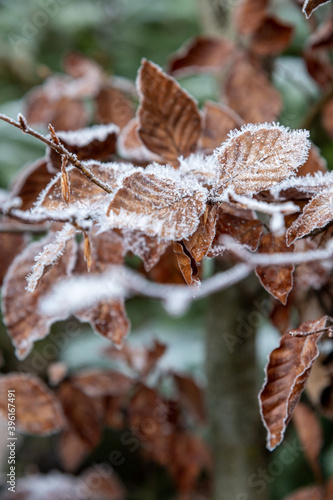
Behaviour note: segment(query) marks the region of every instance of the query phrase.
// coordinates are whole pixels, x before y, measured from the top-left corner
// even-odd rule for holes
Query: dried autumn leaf
[[[272,55],[278,54],[287,48],[290,44],[293,33],[293,27],[280,21],[274,17],[266,17],[263,22],[253,34],[250,44],[252,51],[261,56]]]
[[[116,474],[113,467],[105,463],[99,464],[94,463],[90,468],[85,470],[83,474],[80,475],[80,479],[88,489],[91,495],[90,499],[103,500],[125,500],[126,496],[126,491],[122,483]]]
[[[283,304],[286,304],[288,296],[293,287],[293,279],[294,265],[286,265],[282,266],[268,266],[262,267],[258,266],[255,271],[261,283],[268,292],[276,298]],[[295,249],[292,247],[288,247],[285,240],[285,235],[280,236],[276,236],[271,233],[266,233],[261,239],[259,247],[259,253],[272,254],[276,253],[291,252]]]
[[[134,117],[134,107],[128,95],[122,90],[111,85],[111,84],[105,83],[100,89],[95,101],[96,104],[95,119],[98,123],[114,123],[122,130]]]
[[[169,243],[162,241],[155,237],[149,236],[139,231],[127,231],[122,231],[123,241],[126,248],[134,254],[138,256],[142,260],[144,265],[145,271],[149,272],[158,262],[168,247]]]
[[[201,72],[215,72],[221,70],[225,63],[227,63],[235,50],[235,46],[233,42],[225,38],[203,36],[199,36],[193,39],[173,55],[171,57],[168,64],[168,73],[174,75],[181,76]]]
[[[322,333],[325,331],[330,334],[332,333],[332,328],[331,323],[332,325],[333,319],[329,316],[326,315],[321,318],[317,320],[309,321],[302,323],[300,327],[289,331],[289,334],[296,337],[303,337],[317,333]]]
[[[306,17],[307,18],[309,18],[312,14],[314,10],[315,10],[322,5],[323,5],[329,2],[331,0],[305,0],[302,10]]]
[[[331,63],[329,56],[326,51],[320,50],[312,50],[311,48],[304,51],[304,58],[308,72],[312,77],[321,87],[325,88],[330,85],[333,79],[333,66]]]
[[[213,242],[216,230],[215,228],[218,211],[217,205],[207,205],[205,213],[201,216],[199,225],[196,231],[188,238],[184,242],[185,247],[196,262],[200,262],[207,254],[212,243]]]
[[[225,94],[228,106],[241,116],[245,122],[251,123],[268,122],[274,121],[280,113],[282,109],[282,100],[280,94],[276,91],[262,71],[254,66],[246,59],[243,57],[235,61],[230,72],[226,83]]]
[[[169,283],[176,284],[180,284],[184,285],[184,279],[179,267],[176,255],[175,254],[172,245],[169,245],[163,255],[160,258],[158,263],[150,270],[148,275],[150,279],[156,282],[165,284]]]
[[[1,250],[0,271],[0,287],[2,284],[5,276],[10,265],[15,257],[22,251],[25,246],[27,242],[26,236],[22,233],[2,232],[0,235],[0,246]]]
[[[259,27],[261,25],[267,14],[268,0],[240,0],[237,4],[234,10],[234,19],[237,30],[239,34],[244,35],[250,35],[254,33]]]
[[[297,172],[297,176],[305,176],[308,174],[312,175],[318,172],[323,172],[323,173],[327,172],[327,163],[324,157],[322,157],[318,148],[313,144],[312,144],[310,149],[308,158],[304,164],[299,168]]]
[[[148,149],[168,161],[178,166],[178,156],[186,157],[195,152],[201,131],[201,117],[196,102],[179,85],[173,78],[167,75],[157,66],[147,60],[143,60],[138,76],[138,89],[140,97],[140,106],[138,110],[140,125],[138,132],[141,139]]]
[[[118,150],[121,157],[136,163],[141,164],[151,163],[154,161],[158,160],[159,157],[150,151],[143,143],[139,136],[138,131],[140,124],[137,117],[129,121],[127,125],[123,129],[120,134],[118,140]]]
[[[216,148],[220,146],[227,138],[230,131],[236,128],[240,128],[244,122],[240,116],[227,106],[207,101],[203,108],[203,128],[199,143],[200,149],[204,150],[207,153],[211,153]]]
[[[219,236],[225,234],[230,236],[250,250],[255,251],[258,247],[261,236],[263,232],[264,226],[262,222],[256,218],[250,213],[248,214],[248,218],[245,218],[245,213],[243,216],[239,216],[227,213],[223,208],[219,210],[216,226],[216,244],[218,247],[218,240]]]
[[[179,396],[180,404],[184,405],[187,410],[196,417],[199,422],[205,422],[205,407],[203,395],[203,391],[191,377],[184,376],[177,374],[173,374],[173,378],[179,391]]]
[[[60,435],[57,441],[57,454],[61,465],[65,471],[71,472],[76,471],[91,451],[91,447],[75,432],[73,428],[70,427],[63,430]]]
[[[314,197],[311,200],[304,208],[301,214],[293,223],[287,231],[287,244],[290,245],[295,241],[311,233],[328,225],[333,219],[333,191],[332,187],[328,187],[320,192]]]
[[[200,217],[205,209],[206,196],[206,190],[192,179],[188,181],[175,171],[167,167],[156,167],[152,166],[144,170],[138,170],[124,179],[121,187],[116,193],[108,208],[108,224],[113,227],[142,231],[151,236],[157,236],[166,240],[180,240],[187,237],[194,232],[198,225]]]
[[[95,94],[98,90],[102,81],[102,67],[93,60],[86,57],[79,53],[73,52],[67,54],[64,61],[64,68],[67,74],[76,80],[75,83],[77,90],[76,94],[90,96]]]
[[[308,139],[309,133],[304,130],[298,130],[290,131],[286,128],[275,124],[263,124],[255,125],[249,124],[239,131],[235,131],[223,145],[215,151],[216,158],[219,168],[217,183],[215,190],[215,197],[221,196],[224,190],[229,187],[238,194],[255,194],[268,188],[293,175],[300,165],[306,161],[310,144]]]
[[[198,272],[198,269],[196,265],[195,261],[190,253],[186,248],[183,243],[175,242],[173,244],[173,249],[177,259],[178,264],[185,281],[189,285],[197,285],[201,283],[197,276]]]
[[[309,377],[312,365],[319,354],[319,350],[317,344],[323,334],[318,333],[305,337],[294,337],[287,333],[281,337],[280,346],[273,350],[270,356],[268,364],[265,371],[266,375],[264,385],[259,397],[261,414],[262,420],[268,432],[267,439],[267,446],[269,450],[272,450],[282,442],[286,428],[298,403],[306,383]],[[325,321],[318,319],[318,327],[326,325],[326,318]]]
[[[71,377],[71,384],[89,397],[120,396],[127,393],[133,384],[133,380],[119,372],[109,370],[95,369],[85,370],[76,374]]]
[[[319,462],[319,457],[323,442],[322,430],[318,419],[313,411],[309,407],[302,403],[299,403],[296,407],[293,416],[293,423],[295,427],[305,455],[314,473],[316,478],[321,478],[321,470]]]
[[[9,411],[9,396],[10,392],[14,392],[14,396],[13,409],[15,406],[15,425],[20,432],[36,435],[43,436],[59,432],[66,424],[64,416],[60,405],[56,397],[42,381],[37,377],[33,375],[13,372],[7,375],[0,375],[0,412],[3,417],[7,419]]]
[[[312,33],[307,44],[310,50],[327,49],[331,48],[333,41],[333,21],[332,16],[329,16],[323,23],[319,25],[319,26],[314,33]]]
[[[19,174],[17,178],[16,178],[12,187],[12,196],[21,198],[22,202],[20,208],[23,210],[28,210],[32,208],[39,195],[45,188],[55,175],[50,173],[47,167],[47,163],[46,159],[42,158],[29,166],[24,168]]]
[[[16,350],[16,354],[19,359],[23,359],[30,351],[35,341],[43,338],[48,334],[50,326],[56,321],[65,318],[60,312],[58,316],[45,316],[40,313],[38,307],[39,299],[47,294],[53,286],[71,272],[75,264],[76,248],[74,241],[69,241],[66,252],[59,261],[52,266],[41,282],[39,287],[32,293],[27,293],[25,289],[26,278],[33,266],[35,256],[42,252],[45,245],[53,242],[54,236],[51,232],[47,237],[39,241],[31,243],[24,251],[15,258],[11,265],[5,278],[2,291],[3,295],[2,306],[4,323],[6,324],[9,334]]]
[[[111,156],[116,153],[117,145],[118,127],[113,124],[107,125],[98,125],[73,131],[61,132],[57,132],[57,137],[67,150],[76,155],[79,160],[107,160]],[[60,155],[53,149],[49,147],[47,155],[48,166],[56,170],[61,169],[62,160]]]

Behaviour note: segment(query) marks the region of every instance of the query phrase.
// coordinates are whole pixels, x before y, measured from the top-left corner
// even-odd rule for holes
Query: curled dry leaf
[[[0,376],[0,412],[3,418],[7,418],[9,410],[9,391],[14,391],[14,396],[13,407],[15,407],[15,423],[18,430],[24,433],[43,436],[58,432],[65,426],[66,422],[59,402],[55,396],[43,382],[37,377],[30,374],[14,373]]]
[[[12,196],[21,198],[22,202],[20,208],[23,210],[27,210],[31,209],[38,198],[39,195],[45,188],[55,175],[50,173],[47,167],[47,163],[46,159],[42,158],[31,165],[23,169],[15,180],[12,189]]]
[[[125,246],[127,250],[138,256],[142,260],[144,265],[145,271],[149,272],[158,262],[168,247],[169,243],[162,241],[155,237],[149,236],[139,231],[127,231],[122,231],[123,241]]]
[[[138,118],[134,118],[128,122],[128,123],[121,132],[118,139],[118,146],[119,154],[124,158],[139,164],[146,163],[152,163],[160,158],[150,151],[143,143],[139,136],[138,131],[140,124]]]
[[[227,139],[229,131],[241,127],[244,123],[241,117],[236,114],[232,109],[227,106],[207,101],[203,108],[203,128],[199,143],[200,149],[204,150],[206,153],[210,153],[219,146]]]
[[[333,191],[332,187],[325,188],[327,189],[322,190],[314,197],[311,200],[304,208],[301,214],[293,223],[287,231],[287,244],[290,245],[295,241],[303,237],[328,225],[333,219]]]
[[[238,194],[254,194],[269,188],[286,178],[292,176],[295,172],[307,159],[310,146],[308,131],[302,130],[290,131],[286,128],[275,124],[264,124],[254,125],[250,124],[237,131],[233,132],[228,140],[215,153],[219,168],[217,184],[215,190],[215,197],[221,196],[226,188],[230,188]]]
[[[114,123],[122,130],[134,117],[134,107],[128,95],[122,90],[111,85],[112,84],[105,83],[100,89],[95,101],[96,106],[95,119],[98,123]]]
[[[105,160],[116,153],[117,138],[119,129],[113,124],[107,125],[98,125],[74,131],[60,132],[57,133],[57,137],[67,150],[76,155],[80,161],[93,159],[100,160]],[[49,168],[55,169],[55,171],[61,168],[62,160],[60,155],[53,149],[49,147],[47,156]]]
[[[221,71],[222,67],[229,61],[235,50],[235,44],[226,38],[200,36],[195,38],[174,54],[170,58],[168,66],[168,72],[173,75],[181,76],[201,72]]]
[[[0,235],[1,259],[0,262],[0,287],[2,284],[5,276],[9,267],[13,260],[23,249],[27,242],[27,237],[22,233],[1,232]]]
[[[279,347],[273,350],[270,356],[268,364],[266,368],[266,376],[263,388],[259,396],[261,416],[264,424],[268,432],[267,439],[267,446],[269,450],[272,450],[282,442],[286,428],[298,403],[306,383],[309,377],[312,365],[319,354],[319,350],[317,345],[323,334],[317,333],[304,337],[294,337],[288,333],[282,336]],[[321,321],[323,326],[326,324],[326,319]]]
[[[179,284],[184,285],[184,279],[179,267],[177,259],[172,245],[169,245],[164,253],[160,258],[158,263],[149,271],[149,278],[156,282],[160,283],[169,284]]]
[[[305,0],[302,10],[306,17],[309,18],[312,14],[314,10],[315,10],[322,5],[323,5],[329,2],[331,0]]]
[[[255,271],[261,283],[266,290],[283,304],[286,304],[288,296],[293,287],[293,281],[294,265],[285,265],[283,266],[268,266],[262,267],[258,266]],[[271,233],[266,233],[261,239],[259,247],[259,253],[271,254],[287,252],[291,252],[295,249],[292,247],[288,247],[285,240],[285,233],[281,236],[276,236]]]
[[[50,326],[56,321],[61,319],[65,319],[63,315],[59,313],[59,316],[45,316],[40,313],[38,307],[39,299],[47,294],[54,285],[71,272],[75,264],[76,252],[75,242],[72,240],[68,242],[68,246],[64,255],[49,270],[42,280],[38,289],[31,293],[27,293],[25,289],[26,279],[34,264],[34,257],[43,251],[45,245],[52,243],[55,236],[51,233],[45,238],[39,241],[32,243],[20,254],[15,258],[11,265],[5,278],[2,292],[3,294],[2,306],[4,323],[5,323],[12,341],[16,349],[16,354],[19,359],[23,359],[30,351],[35,341],[43,338],[48,334]]]
[[[259,69],[254,66],[244,57],[240,57],[233,65],[226,83],[225,94],[227,100],[227,104],[247,122],[249,123],[270,122],[276,119],[282,109],[282,100],[280,95],[271,84],[264,73]]]
[[[201,216],[199,225],[196,231],[188,238],[184,242],[185,247],[196,262],[200,262],[207,254],[211,246],[215,236],[216,229],[215,229],[218,210],[217,205],[207,205],[205,213]]]
[[[237,4],[234,10],[234,19],[237,30],[239,34],[244,35],[251,35],[257,30],[264,20],[267,14],[268,0],[240,0]]]
[[[157,236],[166,240],[179,240],[187,237],[194,232],[198,225],[200,217],[205,209],[206,199],[206,190],[195,182],[186,184],[184,179],[176,172],[172,171],[172,176],[168,167],[156,167],[152,166],[143,171],[139,170],[130,175],[123,180],[122,186],[116,193],[108,209],[108,222],[111,226],[123,229],[140,230],[151,236]]]
[[[323,442],[323,436],[321,427],[319,421],[314,412],[309,407],[302,403],[299,403],[296,407],[293,416],[293,423],[295,427],[305,455],[313,471],[316,478],[321,479],[321,470],[319,462],[319,457]]]
[[[148,149],[174,165],[178,165],[178,156],[186,157],[195,152],[201,131],[201,117],[196,103],[192,97],[180,87],[175,80],[167,75],[157,66],[147,60],[143,60],[138,76],[138,89],[140,97],[140,106],[138,110],[138,114],[140,125],[138,132],[141,139]]]
[[[177,259],[178,264],[185,281],[189,285],[199,285],[200,281],[197,276],[198,274],[198,269],[195,261],[193,257],[182,242],[173,242],[173,249]]]
[[[278,54],[287,48],[290,44],[293,33],[293,27],[280,21],[274,17],[266,17],[263,22],[254,33],[251,39],[250,47],[252,51],[261,56],[273,55]]]

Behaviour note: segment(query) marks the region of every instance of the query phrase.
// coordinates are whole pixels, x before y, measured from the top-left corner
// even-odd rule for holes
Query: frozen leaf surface
[[[201,217],[199,225],[197,229],[189,238],[184,241],[184,243],[187,249],[194,258],[196,262],[200,262],[206,256],[213,241],[215,236],[216,228],[215,229],[218,210],[217,205],[207,205],[205,212]]]
[[[138,87],[140,98],[140,106],[138,112],[140,126],[138,132],[140,137],[149,150],[159,155],[167,161],[177,165],[179,156],[188,156],[196,150],[201,130],[201,117],[196,103],[192,97],[184,91],[174,79],[163,72],[159,67],[144,59],[138,77]]]
[[[59,432],[65,425],[65,419],[60,405],[56,397],[40,379],[34,375],[19,373],[13,373],[0,376],[0,412],[4,418],[7,418],[8,412],[8,391],[15,391],[15,400],[14,404],[16,409],[15,418],[17,429],[24,433],[43,436]]]
[[[314,10],[315,10],[322,5],[326,4],[330,0],[305,0],[304,4],[302,9],[306,17],[309,18],[312,14]]]

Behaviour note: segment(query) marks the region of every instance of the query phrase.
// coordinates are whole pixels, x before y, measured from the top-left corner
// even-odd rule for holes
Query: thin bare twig
[[[0,112],[0,119],[19,129],[23,132],[39,140],[54,150],[60,155],[66,157],[71,164],[75,167],[92,182],[108,193],[112,193],[112,188],[107,184],[103,182],[92,174],[92,172],[78,159],[76,155],[68,151],[56,135],[52,126],[50,124],[49,129],[51,133],[52,140],[44,136],[27,125],[25,117],[19,113],[17,121]]]

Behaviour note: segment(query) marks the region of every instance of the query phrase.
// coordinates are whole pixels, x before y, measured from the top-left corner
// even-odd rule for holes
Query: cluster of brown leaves
[[[123,433],[123,444],[129,443],[131,452],[139,450],[144,460],[153,461],[166,468],[180,493],[192,493],[196,488],[202,471],[210,472],[210,456],[205,443],[193,433],[192,426],[204,423],[205,419],[202,391],[192,378],[171,372],[163,373],[156,366],[166,349],[165,345],[155,341],[151,348],[133,348],[127,345],[120,351],[112,347],[105,352],[108,357],[123,364],[130,375],[110,369],[86,369],[71,375],[66,375],[66,368],[60,364],[50,365],[49,376],[52,389],[34,375],[13,372],[0,377],[0,411],[3,416],[7,416],[7,390],[15,390],[17,411],[16,416],[17,429],[24,434],[40,436],[58,433],[58,458],[63,469],[69,473],[75,472],[86,458],[100,443],[104,426]],[[113,499],[125,499],[125,492],[115,472],[108,479],[108,492],[101,491],[101,498]],[[172,396],[165,397],[160,390],[165,378],[171,379],[174,388]],[[148,385],[149,378],[154,373],[159,375],[157,389]],[[30,498],[25,488],[27,478],[17,485],[26,493],[21,499]],[[56,495],[60,482],[50,494]]]

